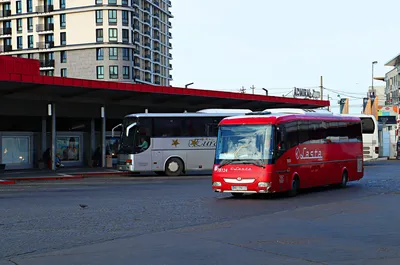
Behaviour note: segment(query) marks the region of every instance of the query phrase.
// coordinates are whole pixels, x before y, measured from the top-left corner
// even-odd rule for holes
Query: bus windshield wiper
[[[235,162],[242,161],[239,159],[233,159],[231,160],[224,160],[220,163],[219,168],[223,167],[224,166],[229,164],[233,164]]]
[[[241,164],[252,164],[259,167],[264,168],[266,167],[259,161],[257,160],[241,160]]]

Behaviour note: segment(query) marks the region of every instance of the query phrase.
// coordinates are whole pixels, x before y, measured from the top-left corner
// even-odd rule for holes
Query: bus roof
[[[203,113],[198,112],[194,113],[139,113],[126,115],[125,118],[132,118],[137,117],[135,118],[146,117],[150,118],[159,117],[165,118],[172,117],[170,118],[185,117],[226,117],[238,115],[243,114],[243,112],[241,113]]]
[[[360,118],[355,116],[349,116],[333,115],[335,114],[329,115],[316,113],[298,114],[277,113],[271,114],[273,113],[264,113],[266,114],[244,115],[224,118],[219,125],[226,125],[249,124],[278,124],[283,122],[287,122],[301,120],[311,120],[334,121],[345,121],[349,122],[351,121],[356,122],[360,122]]]

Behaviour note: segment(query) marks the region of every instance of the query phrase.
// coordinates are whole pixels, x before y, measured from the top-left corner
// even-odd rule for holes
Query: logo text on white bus
[[[321,159],[323,158],[322,153],[322,151],[317,149],[309,149],[305,147],[301,148],[301,149],[297,147],[295,151],[295,155],[297,160],[310,159]]]

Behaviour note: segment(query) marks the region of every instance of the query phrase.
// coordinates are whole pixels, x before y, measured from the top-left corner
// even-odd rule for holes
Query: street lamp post
[[[375,92],[374,89],[374,65],[378,63],[377,61],[373,61],[372,64],[372,91]]]

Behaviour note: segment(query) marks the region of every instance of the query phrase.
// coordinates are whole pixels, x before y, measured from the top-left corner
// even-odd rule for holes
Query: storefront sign
[[[294,88],[294,97],[299,97],[308,98],[319,99],[321,95],[320,96],[320,91],[317,91],[313,89],[298,88]]]

